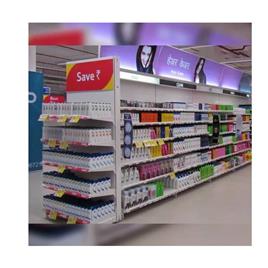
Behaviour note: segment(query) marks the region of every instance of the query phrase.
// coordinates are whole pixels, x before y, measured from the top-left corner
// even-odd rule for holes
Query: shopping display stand
[[[126,106],[120,102],[128,95],[127,101],[142,101],[144,97],[151,102],[160,103],[163,97],[165,102],[180,100],[180,97],[174,97],[177,92],[184,89],[173,88],[175,93],[168,98],[165,92],[167,86],[153,85],[137,80],[132,80],[130,84],[126,84],[125,79],[120,78],[120,70],[118,58],[100,58],[102,59],[86,60],[67,63],[67,104],[78,103],[110,103],[111,107],[110,116],[100,116],[96,111],[89,116],[84,114],[49,114],[44,111],[40,117],[45,127],[60,126],[64,128],[112,128],[112,141],[99,143],[75,141],[68,141],[43,137],[42,141],[45,149],[58,147],[67,154],[70,150],[81,153],[98,153],[113,152],[114,162],[112,166],[95,169],[86,168],[60,162],[43,161],[44,171],[55,170],[59,173],[69,170],[84,178],[91,179],[91,175],[98,176],[109,176],[112,182],[111,188],[105,191],[96,193],[84,193],[80,191],[68,188],[64,189],[59,185],[53,184],[44,183],[44,187],[54,192],[57,197],[68,196],[89,200],[106,200],[112,197],[114,204],[114,212],[112,216],[92,220],[59,210],[57,206],[49,208],[47,202],[45,206],[46,215],[51,219],[63,218],[68,223],[110,223],[117,222],[123,219],[124,215],[174,195],[235,170],[251,162],[250,147],[239,149],[240,145],[251,141],[248,137],[241,140],[234,139],[218,144],[209,144],[205,146],[182,150],[172,153],[149,158],[134,159],[125,159],[123,152],[126,145],[124,139],[125,133],[124,129],[125,123],[124,114],[128,114],[132,129],[138,128],[205,125],[206,130],[191,134],[183,134],[178,136],[158,137],[140,140],[131,139],[130,148],[152,148],[162,146],[183,139],[214,135],[208,131],[213,122],[213,115],[226,116],[219,120],[219,124],[231,124],[235,127],[230,130],[219,131],[219,136],[235,136],[236,114],[232,109],[223,109],[214,105],[208,109],[204,106],[200,109],[193,107],[182,108],[145,107]],[[242,163],[198,179],[192,179],[174,188],[165,186],[155,197],[141,201],[137,200],[130,206],[124,208],[125,196],[125,191],[134,190],[138,187],[148,185],[160,182],[174,181],[181,172],[196,170],[206,165],[235,156],[239,156],[244,153],[249,153],[248,158]],[[217,149],[224,148],[231,145],[231,152],[207,160],[182,167],[170,169],[163,173],[146,179],[132,180],[127,183],[123,181],[122,175],[125,168],[134,167],[138,168],[142,165],[156,162],[160,163],[193,153],[207,152]],[[160,120],[153,122],[134,121],[133,113],[140,114],[144,112],[165,113],[199,113],[206,114],[206,120],[184,120],[176,121]],[[105,80],[102,84],[96,76],[100,72],[105,76]],[[147,88],[151,95],[146,96]],[[137,89],[137,93],[133,92],[133,87]],[[131,70],[130,75],[134,75]],[[94,74],[96,79],[94,84]],[[145,194],[141,191],[140,195]],[[248,122],[244,121],[242,125]]]
[[[68,104],[72,105],[72,114],[64,114],[63,110],[60,114],[47,114],[44,110],[40,118],[44,123],[44,127],[50,127],[47,131],[52,132],[51,127],[58,127],[69,129],[93,129],[98,128],[111,129],[112,140],[97,142],[82,142],[79,140],[71,140],[49,139],[42,138],[43,146],[48,149],[48,153],[55,148],[60,149],[61,153],[68,155],[70,152],[77,152],[80,154],[88,154],[92,155],[100,153],[104,154],[108,152],[113,154],[113,165],[96,168],[87,168],[70,164],[65,164],[61,161],[43,161],[43,168],[44,172],[53,170],[59,173],[63,173],[67,170],[72,171],[73,174],[89,181],[103,177],[112,179],[110,188],[102,191],[86,193],[76,189],[75,180],[70,184],[70,179],[66,184],[66,179],[59,177],[56,181],[53,175],[49,176],[45,175],[46,179],[42,180],[44,188],[53,191],[55,196],[62,198],[65,196],[73,197],[78,199],[91,200],[95,201],[94,214],[97,209],[99,200],[106,202],[106,200],[112,200],[114,207],[114,212],[99,209],[98,219],[90,219],[91,216],[87,217],[81,217],[78,215],[88,215],[82,212],[86,210],[82,207],[77,208],[71,213],[69,212],[73,210],[64,204],[59,206],[53,201],[44,199],[44,207],[46,215],[49,219],[54,220],[61,218],[70,223],[112,223],[121,220],[121,198],[120,179],[117,178],[117,174],[120,174],[120,143],[119,145],[120,122],[117,121],[119,117],[120,93],[119,64],[117,58],[104,58],[91,60],[70,62],[66,64],[67,81],[66,86],[67,98],[66,105],[68,110]],[[83,109],[74,114],[74,105],[78,105],[82,103],[86,105],[80,105],[86,109],[93,109],[89,117]],[[110,113],[106,111],[106,114],[99,108],[101,104],[109,104]],[[44,159],[47,152],[46,150],[43,154]]]

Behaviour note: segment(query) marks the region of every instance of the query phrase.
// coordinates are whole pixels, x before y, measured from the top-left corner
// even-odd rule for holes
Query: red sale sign
[[[105,60],[100,60],[84,62],[74,63],[70,63],[66,65],[66,91],[69,92],[87,91],[100,90],[114,90],[114,68],[113,59],[103,59]]]
[[[65,97],[61,95],[52,95],[54,96],[48,95],[43,95],[43,103],[61,103],[65,102]]]

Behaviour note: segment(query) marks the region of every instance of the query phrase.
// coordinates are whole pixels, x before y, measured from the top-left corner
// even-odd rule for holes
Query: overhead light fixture
[[[146,83],[154,84],[159,85],[159,78],[148,76],[145,75],[132,73],[128,72],[120,71],[120,78],[125,80],[136,81]]]

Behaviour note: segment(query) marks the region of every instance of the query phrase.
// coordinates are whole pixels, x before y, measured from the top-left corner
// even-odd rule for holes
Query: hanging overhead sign
[[[160,46],[145,45],[141,46],[101,46],[101,57],[114,56],[118,57],[120,61],[120,67],[124,69],[156,75],[168,78],[182,80],[180,81],[193,82],[202,85],[204,85],[242,91],[251,92],[251,76],[245,76],[241,71],[204,58],[200,58],[196,55],[168,46]]]

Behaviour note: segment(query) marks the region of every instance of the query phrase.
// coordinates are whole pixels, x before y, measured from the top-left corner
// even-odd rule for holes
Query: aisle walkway
[[[187,191],[179,194],[178,197],[172,197],[127,215],[123,221],[113,227],[115,227],[123,223],[128,231],[118,239],[111,241],[104,242],[109,245],[251,245],[251,166],[249,165],[226,175]],[[33,172],[30,176],[30,185],[29,189],[30,193],[29,218],[29,223],[50,223],[43,215],[42,207],[41,172]],[[81,242],[83,245],[91,245],[102,239],[102,232],[95,231],[101,226],[86,226],[100,237],[94,242],[91,236]],[[140,231],[133,233],[130,224],[140,224]],[[79,245],[80,242],[69,241],[70,244]],[[148,225],[141,225],[144,223]]]

